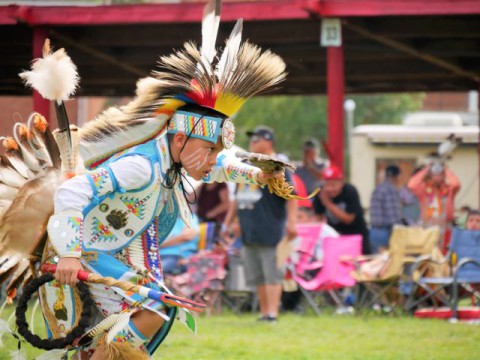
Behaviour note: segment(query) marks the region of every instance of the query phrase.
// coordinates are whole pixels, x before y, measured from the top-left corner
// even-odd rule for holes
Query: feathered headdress
[[[219,57],[215,47],[220,15],[220,0],[210,0],[205,9],[202,25],[202,44],[200,48],[190,42],[186,43],[183,49],[170,55],[161,57],[159,63],[160,69],[153,72],[151,77],[140,80],[137,85],[137,96],[132,102],[121,108],[111,108],[80,130],[80,152],[87,167],[94,167],[120,149],[145,141],[157,135],[168,127],[169,132],[183,131],[191,136],[211,141],[216,143],[221,134],[225,148],[233,143],[234,128],[229,118],[233,116],[250,97],[270,89],[285,79],[285,64],[281,58],[269,51],[263,51],[258,47],[248,42],[241,43],[242,19],[237,22]],[[195,112],[178,110],[185,105],[192,105],[207,109],[214,110],[207,116]],[[106,148],[111,149],[109,153],[104,152]]]

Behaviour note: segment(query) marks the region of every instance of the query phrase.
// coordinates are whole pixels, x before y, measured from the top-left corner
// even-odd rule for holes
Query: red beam
[[[6,6],[0,7],[0,25],[13,25],[17,23],[17,21],[13,15],[14,13],[14,9],[18,8],[18,6],[10,5],[11,6]]]
[[[427,15],[467,15],[480,14],[480,1],[475,0],[333,0],[266,0],[251,2],[227,2],[222,5],[222,21],[234,21],[241,17],[246,21],[307,19],[310,12],[323,17],[333,17]],[[152,4],[101,6],[23,6],[13,5],[0,7],[0,24],[6,25],[21,22],[25,22],[32,25],[99,25],[116,24],[190,22],[200,22],[203,11],[204,2],[198,3]]]
[[[331,154],[330,162],[344,170],[344,124],[343,120],[344,114],[343,104],[344,92],[344,66],[343,45],[338,47],[331,46],[327,48],[327,84],[328,106],[328,148]]]
[[[11,24],[13,19],[33,25],[96,25],[119,24],[200,22],[202,18],[204,3],[150,4],[99,6],[47,6],[43,7],[31,6],[16,6],[0,7],[0,24]],[[258,2],[227,2],[222,5],[222,21],[235,21],[242,17],[245,21],[258,20],[303,19],[309,18],[309,13],[300,7],[295,0],[269,0]]]
[[[340,0],[316,0],[310,2],[308,7],[312,12],[324,17],[344,17],[367,16],[397,16],[408,15],[412,16],[429,15],[467,15],[480,14],[480,1],[476,0]]]

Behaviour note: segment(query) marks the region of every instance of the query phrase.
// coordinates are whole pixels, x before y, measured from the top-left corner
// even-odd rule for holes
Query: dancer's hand
[[[82,264],[78,258],[72,257],[65,257],[58,260],[56,271],[54,276],[56,280],[62,284],[69,285],[75,285],[78,281],[77,275],[79,270],[83,270]]]
[[[285,179],[285,175],[284,171],[279,171],[272,173],[265,173],[262,171],[260,171],[257,176],[257,180],[259,184],[266,184],[269,179],[273,178],[280,179]]]

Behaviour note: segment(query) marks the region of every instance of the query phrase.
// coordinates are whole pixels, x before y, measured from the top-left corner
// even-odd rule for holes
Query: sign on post
[[[328,46],[333,46],[338,47],[342,45],[341,22],[340,18],[326,18],[321,20],[321,46],[327,47]]]

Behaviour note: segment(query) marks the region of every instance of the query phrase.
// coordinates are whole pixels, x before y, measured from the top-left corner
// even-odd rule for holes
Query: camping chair
[[[443,312],[440,308],[444,306],[449,308],[448,314],[454,318],[458,318],[458,301],[466,296],[470,296],[474,305],[478,305],[478,301],[480,298],[479,286],[480,282],[480,231],[472,231],[460,229],[454,229],[452,235],[449,252],[445,258],[439,261],[431,257],[425,257],[418,259],[413,268],[414,272],[414,291],[412,291],[407,304],[407,310],[412,311],[426,305],[433,306],[432,315],[437,310]],[[432,264],[434,270],[441,266],[445,271],[432,271]],[[419,294],[419,289],[424,292]]]
[[[344,258],[350,259],[357,257],[361,254],[361,245],[362,239],[361,235],[345,235],[336,237],[325,237],[322,244],[323,254],[323,258],[321,261],[315,257],[315,242],[317,239],[313,236],[302,239],[300,245],[296,251],[299,261],[295,263],[292,260],[287,267],[300,290],[315,313],[320,316],[320,310],[318,305],[315,300],[315,295],[327,293],[337,306],[342,306],[342,302],[337,292],[338,290],[355,286],[355,282],[350,274],[354,268],[352,261],[345,261]]]
[[[244,263],[241,257],[242,256],[230,254],[228,260],[228,270],[224,285],[224,290],[222,293],[222,302],[226,305],[236,314],[249,310],[253,312],[257,311],[258,304],[255,289],[247,285],[244,270]]]
[[[438,243],[440,234],[439,229],[435,227],[426,229],[417,227],[394,226],[390,240],[389,250],[383,254],[359,257],[356,261],[356,270],[351,274],[357,282],[356,293],[356,301],[355,305],[357,310],[368,309],[377,304],[381,304],[392,308],[397,306],[403,292],[409,293],[411,289],[400,291],[399,285],[405,286],[409,288],[411,281],[411,266],[419,256],[426,255],[431,255],[434,249],[438,247]]]
[[[174,277],[175,290],[187,297],[200,302],[206,303],[207,307],[206,313],[211,314],[220,311],[221,303],[221,293],[224,288],[223,283],[226,275],[225,264],[225,255],[216,253],[211,251],[203,251],[188,258],[187,271],[180,275]]]
[[[186,265],[186,272],[171,278],[172,284],[172,288],[184,296],[201,302],[205,302],[207,306],[207,313],[217,312],[221,304],[221,293],[224,288],[223,284],[226,274],[225,266],[227,254],[215,248],[216,234],[216,224],[213,222],[204,222],[199,224],[199,233],[198,252],[183,261]]]

